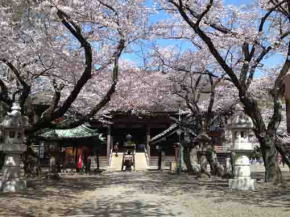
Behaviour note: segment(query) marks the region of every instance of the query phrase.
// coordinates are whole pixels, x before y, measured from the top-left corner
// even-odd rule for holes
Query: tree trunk
[[[0,151],[0,169],[1,171],[4,163],[4,161],[5,156],[4,152]]]
[[[286,163],[290,170],[290,149],[286,146],[288,145],[283,144],[280,142],[276,140],[276,143],[275,143],[277,151],[279,152],[281,156],[284,163]]]
[[[158,170],[161,170],[162,168],[162,152],[163,151],[159,150],[158,164]]]
[[[208,161],[207,160],[206,153],[202,151],[202,152],[199,153],[198,157],[198,161],[200,165],[200,172],[199,176],[201,176],[203,174],[208,175],[206,176],[211,177],[211,175],[207,170]]]
[[[40,171],[41,171],[40,164],[39,156],[33,151],[32,146],[33,145],[32,140],[33,137],[30,135],[26,135],[26,143],[25,143],[27,147],[26,151],[22,153],[22,160],[24,168],[24,172],[26,176],[31,176],[31,177],[39,175]]]
[[[240,92],[240,99],[244,106],[244,110],[247,115],[252,119],[254,126],[253,130],[256,136],[259,141],[264,162],[265,170],[265,182],[272,182],[275,184],[282,182],[282,174],[277,161],[277,151],[275,145],[275,129],[272,129],[272,131],[266,129],[266,127],[262,117],[261,112],[256,101],[251,97],[245,93]],[[273,121],[280,121],[279,117],[275,117],[277,118]]]
[[[190,174],[194,174],[194,171],[192,166],[191,157],[190,153],[191,153],[192,148],[190,147],[184,147],[183,152],[184,156],[184,160],[187,170],[188,173]]]
[[[282,175],[277,159],[277,152],[274,139],[265,133],[263,137],[259,136],[261,135],[256,135],[259,141],[262,148],[261,149],[264,162],[265,170],[265,182],[272,182],[276,184],[281,183],[282,181]]]
[[[286,110],[287,124],[287,133],[290,134],[290,99],[285,99],[286,105]]]
[[[206,157],[209,164],[210,164],[211,172],[212,175],[215,175],[220,177],[224,175],[224,169],[219,163],[217,160],[216,154],[213,149],[212,147],[208,149],[206,153]]]
[[[96,156],[97,170],[99,171],[100,170],[100,166],[99,155],[99,151],[97,151]]]

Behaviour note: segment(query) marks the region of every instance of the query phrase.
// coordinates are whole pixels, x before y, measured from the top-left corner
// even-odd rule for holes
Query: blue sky
[[[265,66],[270,67],[274,66],[283,62],[284,61],[284,57],[282,55],[278,55],[278,54],[274,56],[273,56],[270,58],[266,59],[263,61],[262,62]],[[249,4],[253,2],[255,0],[225,0],[223,1],[227,4],[230,4],[238,6],[245,4]],[[259,77],[259,72],[258,75]]]
[[[160,39],[154,41],[154,44],[164,47],[168,46],[172,46],[176,45],[178,48],[182,50],[193,49],[193,47],[190,42],[189,42],[182,40],[170,40]],[[143,63],[142,62],[141,53],[139,53],[141,49],[140,45],[139,46],[135,46],[132,48],[138,53],[130,53],[124,54],[121,56],[125,59],[128,59],[138,64],[138,65]],[[283,60],[282,56],[278,55],[275,56],[270,58],[262,62],[264,64],[270,67],[275,65],[283,61]],[[253,2],[253,0],[225,0],[223,1],[227,4],[231,4],[236,6],[240,6],[244,4],[249,4]],[[154,23],[167,17],[169,16],[162,12],[159,13],[159,14],[151,16],[150,19],[150,23]],[[152,44],[144,41],[139,44],[143,44],[142,45],[142,49],[145,50],[149,49],[149,51]],[[152,5],[153,0],[148,0],[147,4],[148,6]],[[258,77],[260,73],[258,73]]]
[[[253,0],[225,0],[223,1],[227,4],[239,5],[246,4],[253,2]]]

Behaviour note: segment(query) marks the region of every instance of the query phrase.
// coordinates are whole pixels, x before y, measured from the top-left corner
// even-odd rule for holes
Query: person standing
[[[85,166],[85,171],[87,174],[90,173],[91,167],[92,157],[93,156],[89,155],[88,154]]]
[[[119,143],[120,142],[116,142],[116,144],[114,146],[115,156],[118,157]]]
[[[83,167],[83,161],[82,154],[80,154],[78,158],[77,167],[77,172],[81,172]]]

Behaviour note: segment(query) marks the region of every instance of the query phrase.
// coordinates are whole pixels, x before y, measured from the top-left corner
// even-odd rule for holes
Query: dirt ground
[[[243,192],[239,191],[232,191],[228,189],[227,180],[215,178],[209,179],[196,179],[195,177],[186,175],[177,176],[166,172],[147,171],[145,172],[105,172],[101,174],[89,176],[81,175],[76,175],[64,176],[58,181],[43,179],[31,180],[26,191],[18,193],[0,193],[0,216],[9,216],[13,217],[20,216],[35,216],[39,217],[58,216],[76,216],[87,217],[91,216],[106,217],[117,217],[122,216],[127,217],[152,216],[203,217],[213,217],[217,216],[228,217],[255,216],[268,217],[273,216],[286,217],[290,217],[290,188],[289,184],[274,187],[261,182],[261,174],[256,173],[257,183],[257,187],[256,191]],[[289,171],[286,175],[287,182],[290,183]]]

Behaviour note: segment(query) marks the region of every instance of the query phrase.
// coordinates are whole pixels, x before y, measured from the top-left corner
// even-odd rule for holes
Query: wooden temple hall
[[[133,115],[129,113],[117,113],[113,114],[111,120],[112,125],[108,125],[106,145],[107,149],[107,155],[109,164],[112,163],[112,157],[114,157],[114,148],[116,144],[118,144],[119,152],[123,152],[126,141],[126,135],[132,135],[132,140],[136,145],[136,151],[139,158],[135,160],[138,165],[138,160],[142,161],[143,155],[146,159],[147,167],[156,167],[158,163],[158,157],[160,154],[161,148],[162,146],[162,153],[165,154],[164,161],[164,165],[169,165],[170,161],[174,160],[175,156],[175,151],[174,146],[178,141],[178,137],[177,135],[169,137],[163,139],[161,143],[152,143],[152,139],[161,134],[169,128],[174,123],[169,117],[176,115],[176,112],[155,112],[148,115]]]
[[[127,135],[131,135],[132,141],[135,145],[136,155],[136,169],[144,169],[157,166],[159,157],[162,149],[164,165],[169,168],[169,162],[175,160],[175,151],[174,146],[178,141],[178,137],[173,131],[172,135],[165,138],[159,139],[160,135],[165,131],[172,126],[173,122],[170,118],[170,115],[176,115],[176,112],[157,112],[144,115],[134,115],[130,113],[112,113],[110,119],[104,123],[96,122],[82,125],[73,129],[57,130],[51,130],[44,133],[39,137],[41,141],[37,151],[43,162],[49,163],[49,160],[54,151],[54,147],[57,146],[61,153],[61,162],[63,168],[75,168],[81,155],[85,162],[88,156],[92,156],[97,157],[97,164],[92,164],[92,170],[96,167],[103,169],[121,170],[121,162],[122,154],[126,149],[125,144]],[[115,149],[117,143],[119,158],[115,158]],[[141,162],[142,166],[138,167]]]
[[[177,155],[176,144],[180,142],[180,137],[178,134],[178,127],[174,122],[171,117],[178,118],[178,105],[173,103],[170,105],[176,108],[170,111],[161,106],[147,109],[148,112],[135,114],[127,110],[112,112],[104,117],[102,122],[96,120],[72,129],[60,130],[49,130],[41,135],[35,147],[35,151],[39,156],[41,160],[44,164],[48,165],[52,156],[61,151],[61,155],[57,157],[61,159],[62,168],[76,168],[78,162],[81,156],[85,162],[90,157],[94,157],[96,162],[91,164],[92,170],[95,167],[103,169],[112,169],[121,170],[121,157],[115,158],[115,148],[117,143],[119,155],[126,150],[126,136],[131,135],[132,141],[135,145],[136,155],[136,169],[154,168],[159,167],[161,163],[163,167],[169,168],[169,163],[178,159]],[[42,95],[34,97],[37,115],[41,115],[48,105],[46,101],[42,102],[41,100],[50,98]],[[59,150],[54,150],[55,145]],[[214,145],[222,145],[218,142]]]
[[[44,161],[49,162],[50,155],[54,152],[53,147],[57,146],[61,152],[61,160],[62,168],[75,168],[81,156],[85,163],[90,156],[96,162],[92,162],[91,169],[98,169],[121,170],[125,154],[127,150],[127,138],[129,134],[136,151],[134,155],[134,164],[133,168],[137,170],[162,168],[165,169],[170,169],[170,162],[178,160],[178,154],[177,145],[180,141],[180,131],[178,126],[170,117],[177,117],[177,112],[156,112],[144,115],[135,115],[131,113],[117,112],[111,114],[109,119],[102,122],[97,121],[89,124],[85,124],[72,129],[62,130],[53,130],[43,133],[39,139],[43,142],[38,147],[39,156]],[[221,141],[215,143],[215,148],[222,147]],[[219,135],[211,135],[216,138],[220,138],[221,132],[214,132]],[[116,155],[116,145],[118,148],[118,158]]]

